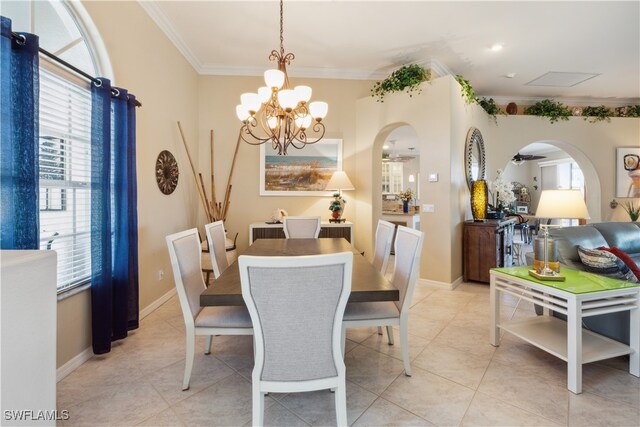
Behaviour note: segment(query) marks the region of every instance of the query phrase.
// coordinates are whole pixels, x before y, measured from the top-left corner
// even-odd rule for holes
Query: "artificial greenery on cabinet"
[[[491,116],[494,122],[497,126],[497,114],[506,115],[495,102],[493,98],[486,99],[488,98],[482,97],[484,98],[477,99],[477,101],[481,107],[482,107],[489,116]]]
[[[422,82],[431,80],[431,71],[417,64],[405,65],[392,72],[390,76],[383,80],[375,83],[371,91],[372,96],[378,98],[377,102],[384,102],[385,95],[394,92],[406,91],[411,98],[414,92],[421,93],[420,85]]]

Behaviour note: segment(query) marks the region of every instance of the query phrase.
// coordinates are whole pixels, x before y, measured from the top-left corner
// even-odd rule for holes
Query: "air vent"
[[[531,86],[566,87],[572,87],[597,76],[601,74],[591,73],[565,72],[549,72],[525,84],[525,85]]]

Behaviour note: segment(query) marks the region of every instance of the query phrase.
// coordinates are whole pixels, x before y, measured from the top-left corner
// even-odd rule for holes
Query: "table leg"
[[[568,389],[576,394],[582,393],[582,326],[581,314],[582,310],[580,301],[573,301],[569,300],[567,319],[567,351]]]
[[[496,287],[496,278],[492,273],[490,276],[490,314],[491,318],[490,323],[490,344],[494,346],[500,346],[500,330],[498,326],[498,323],[500,319],[500,298],[499,293]]]
[[[629,372],[636,377],[640,377],[640,300],[636,299],[635,309],[630,310],[630,345],[632,352],[630,355],[629,368]],[[640,293],[635,296],[640,299]]]

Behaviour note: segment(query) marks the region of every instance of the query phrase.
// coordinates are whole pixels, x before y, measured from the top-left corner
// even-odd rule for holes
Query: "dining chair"
[[[213,335],[253,335],[253,330],[250,316],[246,308],[235,306],[201,307],[199,301],[200,295],[206,288],[201,271],[201,245],[196,228],[166,236],[167,243],[176,287],[185,322],[186,340],[186,352],[185,369],[182,390],[188,390],[195,354],[195,336],[200,335],[206,336],[206,349],[205,354],[210,354]]]
[[[304,238],[318,238],[321,227],[320,225],[321,221],[321,217],[317,216],[285,216],[283,223],[284,232],[287,239],[291,238],[295,239]]]
[[[223,221],[215,221],[215,222],[204,225],[209,249],[210,264],[214,274],[214,279],[217,279],[229,265],[226,253],[226,239],[224,225]]]
[[[391,246],[395,229],[395,225],[387,221],[379,220],[377,226],[375,235],[374,252],[372,263],[375,269],[379,271],[384,276],[386,273],[388,262],[390,256]],[[388,330],[389,344],[393,344],[393,333]],[[378,334],[382,336],[382,327],[378,325]],[[388,329],[392,328],[390,325]]]
[[[334,254],[291,257],[278,257],[240,256],[238,260],[240,272],[242,295],[250,314],[254,327],[255,364],[252,375],[253,425],[262,426],[264,422],[264,395],[270,392],[284,393],[331,389],[335,391],[336,420],[339,426],[347,426],[345,366],[340,352],[343,314],[351,289],[353,255],[350,251]]]
[[[411,371],[408,347],[408,325],[409,311],[414,290],[419,274],[419,268],[424,236],[422,232],[399,225],[396,234],[395,245],[396,249],[395,262],[395,268],[391,282],[399,291],[400,296],[399,301],[371,302],[348,303],[344,315],[343,328],[342,351],[344,355],[346,329],[350,328],[380,326],[389,326],[398,325],[400,329],[401,348],[406,376],[411,376]],[[391,330],[389,338],[392,344],[392,328],[386,328]]]

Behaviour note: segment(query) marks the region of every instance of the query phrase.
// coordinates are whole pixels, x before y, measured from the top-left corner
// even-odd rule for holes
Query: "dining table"
[[[348,302],[399,301],[399,291],[363,256],[344,238],[319,238],[317,239],[258,239],[244,251],[242,255],[263,256],[281,256],[290,257],[348,252],[353,252],[352,284],[350,296]],[[236,260],[200,295],[200,306],[244,306],[245,304],[242,296],[240,275],[238,261]]]

